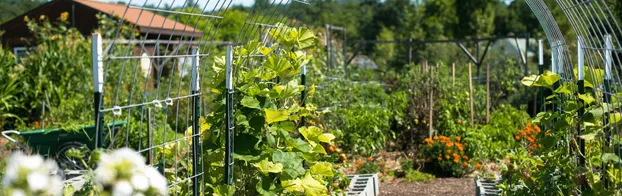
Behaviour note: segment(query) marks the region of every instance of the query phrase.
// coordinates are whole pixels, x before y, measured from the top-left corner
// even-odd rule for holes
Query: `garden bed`
[[[392,196],[416,195],[427,196],[458,195],[468,195],[470,196],[475,195],[475,185],[473,182],[474,178],[438,178],[425,182],[396,182],[380,183],[381,190],[380,188],[381,195]]]

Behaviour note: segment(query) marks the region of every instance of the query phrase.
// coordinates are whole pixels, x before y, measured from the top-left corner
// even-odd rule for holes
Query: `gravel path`
[[[470,196],[475,195],[475,186],[473,178],[437,178],[428,182],[412,183],[408,182],[390,183],[381,183],[379,188],[382,196],[404,196],[408,195],[425,196],[449,196],[460,195]]]

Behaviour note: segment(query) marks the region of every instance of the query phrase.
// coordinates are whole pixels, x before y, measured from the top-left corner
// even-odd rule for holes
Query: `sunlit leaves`
[[[274,163],[265,159],[257,163],[253,163],[252,165],[257,168],[258,168],[258,170],[264,174],[273,173],[281,173],[283,170],[283,165],[280,163]]]
[[[318,162],[310,168],[312,174],[325,176],[330,177],[331,177],[334,175],[332,167],[332,164],[327,162]]]
[[[309,174],[307,174],[303,179],[287,180],[282,182],[282,186],[285,187],[286,190],[290,192],[296,192],[303,193],[307,196],[310,196],[323,195],[327,193],[327,188]]]
[[[544,74],[540,75],[533,75],[524,77],[521,81],[523,85],[527,86],[544,87],[551,88],[553,84],[560,80],[560,76],[552,72],[548,71],[547,70]]]
[[[265,119],[268,124],[273,124],[271,123],[278,122],[288,120],[289,116],[290,115],[288,111],[284,111],[268,109],[264,109],[265,115]]]
[[[242,106],[250,108],[259,109],[261,109],[259,101],[255,98],[253,97],[245,96],[241,101]]]

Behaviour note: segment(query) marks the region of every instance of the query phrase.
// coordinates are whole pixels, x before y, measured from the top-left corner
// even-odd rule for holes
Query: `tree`
[[[4,1],[0,1],[0,10],[2,10],[2,12],[0,12],[0,23],[3,23],[29,11],[38,6],[46,2],[48,2],[44,0],[2,0]]]

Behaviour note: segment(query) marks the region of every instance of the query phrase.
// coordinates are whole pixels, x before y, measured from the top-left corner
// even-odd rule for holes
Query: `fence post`
[[[94,109],[95,131],[95,138],[94,148],[98,148],[101,147],[101,138],[103,122],[103,117],[101,111],[103,104],[103,87],[104,83],[103,68],[103,54],[102,39],[101,35],[96,33],[97,34],[92,34],[92,62],[94,85]]]
[[[346,32],[347,32],[345,28],[343,30],[344,36],[344,40],[342,44],[343,44],[342,54],[344,70],[345,74],[345,77],[348,78],[347,60],[347,36]]]
[[[233,158],[234,144],[234,133],[233,133],[235,129],[233,119],[234,121],[233,108],[233,95],[234,91],[233,87],[232,64],[233,59],[232,46],[228,45],[226,48],[226,117],[226,134],[225,149],[226,147],[225,156],[225,170],[224,175],[227,185],[233,185],[233,167],[234,162]]]
[[[306,94],[306,65],[303,65],[301,71],[301,84],[303,87],[303,89],[301,93],[301,105],[304,109],[306,106],[306,98],[305,100]],[[303,127],[304,127],[306,123],[305,118],[306,117],[302,116],[300,126]]]
[[[583,43],[583,39],[579,35],[577,49],[578,53],[578,61],[577,65],[578,69],[578,79],[577,83],[578,89],[578,95],[585,94],[584,85],[584,60]],[[585,166],[585,141],[580,137],[577,138],[579,145],[579,166]],[[578,118],[581,119],[584,113],[585,106],[585,102],[581,99],[577,100],[581,103],[578,112]],[[580,124],[577,128],[577,136],[581,136],[582,132]],[[582,182],[580,185],[580,189],[583,190],[586,188],[585,183]]]
[[[434,79],[434,69],[435,68],[431,67],[429,69],[430,76],[429,97],[429,121],[430,119],[429,126],[429,138],[432,138],[433,136],[433,97]],[[426,63],[427,65],[427,62]]]
[[[327,58],[326,63],[327,71],[330,72],[331,62],[331,46],[330,41],[331,43],[330,36],[330,26],[331,25],[327,24],[325,26],[325,38],[326,46]]]
[[[612,56],[613,44],[611,35],[605,35],[605,47],[604,51],[605,57],[605,75],[603,83],[604,90],[603,95],[604,93],[604,103],[611,103],[611,90],[612,72],[611,72],[613,60]],[[603,144],[603,150],[610,148],[610,139],[611,135],[609,127],[604,127],[604,135],[605,133]],[[603,180],[605,188],[609,188],[610,181],[608,175],[607,171],[609,167],[607,163],[603,163],[602,171],[603,175]],[[607,125],[611,119],[608,119],[608,115],[605,114],[603,118],[604,118],[603,125]],[[601,153],[606,153],[605,151]]]
[[[469,90],[470,100],[469,98],[470,104],[471,122],[471,128],[474,128],[474,110],[473,95],[473,91],[472,74],[472,64],[470,63],[468,63],[468,74],[469,86]]]
[[[490,94],[490,64],[487,63],[487,67],[486,82],[486,123],[489,123],[490,121],[490,107],[491,103]]]
[[[192,141],[192,156],[193,176],[192,180],[193,184],[193,195],[197,196],[199,195],[200,185],[198,174],[199,174],[199,141],[201,133],[201,129],[199,121],[200,115],[200,88],[199,65],[200,65],[199,48],[194,46],[192,49],[192,73],[191,77],[192,93],[192,110],[193,114]]]
[[[410,65],[412,62],[412,38],[409,38],[408,43],[408,64]]]
[[[540,75],[544,73],[544,63],[543,48],[544,48],[543,44],[543,40],[539,39],[541,40],[538,40],[538,47],[539,59],[538,68],[539,72],[538,72]],[[544,87],[540,87],[540,89],[538,101],[541,105],[540,109],[541,111],[545,111],[546,109],[544,99],[544,95],[545,89]]]

